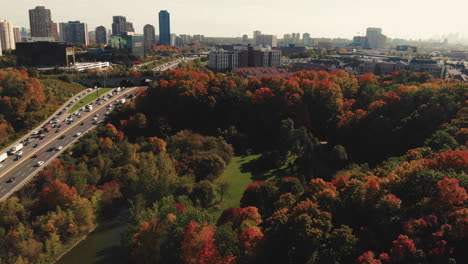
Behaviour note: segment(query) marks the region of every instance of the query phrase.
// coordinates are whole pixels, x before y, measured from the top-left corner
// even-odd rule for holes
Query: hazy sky
[[[24,26],[29,28],[29,19],[28,10],[38,5],[42,5],[51,10],[54,23],[78,20],[88,23],[88,30],[93,31],[96,26],[103,25],[110,30],[113,15],[122,15],[127,17],[127,21],[133,22],[137,33],[142,33],[144,24],[153,24],[158,32],[157,13],[161,10],[169,10],[171,17],[171,32],[179,34],[202,34],[209,36],[237,37],[247,33],[252,38],[252,32],[257,29],[266,34],[275,34],[281,37],[286,33],[299,32],[309,32],[312,37],[343,37],[350,38],[360,32],[362,36],[367,27],[381,27],[388,37],[413,39],[428,38],[437,35],[459,32],[461,36],[468,38],[468,0],[445,0],[441,1],[429,0],[163,0],[19,0],[1,0],[0,9],[0,19],[6,19],[13,22],[15,26]]]

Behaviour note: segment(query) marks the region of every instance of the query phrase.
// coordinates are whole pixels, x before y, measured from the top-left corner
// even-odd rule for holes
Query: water
[[[124,264],[125,257],[120,247],[120,237],[126,228],[122,218],[123,218],[122,214],[113,219],[99,225],[98,228],[69,252],[58,261],[55,263],[60,264]]]

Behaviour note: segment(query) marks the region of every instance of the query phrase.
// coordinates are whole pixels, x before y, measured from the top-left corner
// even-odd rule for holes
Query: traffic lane
[[[54,151],[46,152],[37,158],[31,158],[23,163],[21,167],[15,168],[2,178],[3,180],[0,184],[0,197],[2,197],[15,187],[20,184],[27,178],[37,169],[36,165],[39,160],[48,161],[55,154]],[[78,132],[82,133],[89,128],[95,126],[92,119],[97,112],[99,115],[99,122],[105,118],[104,112],[105,113],[108,107],[103,107],[95,112],[83,118],[84,125],[78,125],[70,129],[66,134],[67,134],[63,140],[64,144],[64,149],[73,143],[73,142],[79,138],[73,136]],[[127,92],[117,96],[110,101],[110,104],[115,104],[115,100],[116,101],[125,97],[129,94],[134,94],[134,92]],[[47,142],[43,149],[47,150],[53,147],[58,146],[56,141],[61,141],[58,139],[53,141]],[[12,177],[16,177],[15,181],[10,183],[6,182]]]
[[[45,138],[41,139],[36,136],[30,136],[30,143],[22,149],[23,153],[23,157],[21,160],[29,155],[33,155],[39,151],[34,147],[37,143],[41,145],[37,147],[42,150],[42,146],[48,143],[56,137],[56,129],[50,131],[52,132],[45,133]],[[123,90],[121,95],[115,95],[107,101],[101,106],[94,108],[92,112],[75,111],[80,113],[84,116],[88,116],[95,113],[97,110],[97,108],[101,109],[108,104],[114,104],[116,100],[121,99],[128,94],[136,94],[135,90],[138,88],[130,88],[124,92]],[[4,178],[4,171],[9,169],[12,166],[18,166],[14,163],[22,163],[22,161],[16,160],[14,155],[4,161],[3,168],[0,168],[0,178]],[[61,120],[62,126],[59,130],[58,135],[62,134],[63,130],[66,130],[68,127],[76,125],[76,121],[79,121],[80,119],[72,114],[75,119],[75,122],[68,124],[65,117]]]

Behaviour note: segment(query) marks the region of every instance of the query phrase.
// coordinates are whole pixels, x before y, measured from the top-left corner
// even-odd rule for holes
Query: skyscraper
[[[82,23],[79,21],[70,21],[67,23],[60,23],[61,34],[61,38],[65,41],[70,44],[81,44],[88,45],[89,41],[88,40],[88,30],[87,25],[86,23]]]
[[[15,43],[13,27],[12,23],[8,21],[4,20],[0,20],[0,38],[1,46],[3,50],[14,49],[16,48]]]
[[[144,42],[145,46],[150,44],[155,45],[156,43],[155,30],[154,26],[148,24],[144,26]]]
[[[161,10],[159,13],[159,29],[160,45],[171,45],[171,41],[170,22],[170,16],[169,12],[165,10]]]
[[[51,13],[50,9],[47,9],[43,6],[36,6],[36,9],[30,9],[29,12],[31,32],[31,37],[54,37],[56,40],[58,36],[57,33],[57,24],[51,20]]]
[[[129,22],[126,21],[126,17],[122,16],[113,16],[112,30],[112,34],[117,35],[119,35],[125,32],[134,32],[133,23]]]
[[[96,37],[96,43],[99,44],[107,44],[108,42],[108,38],[106,28],[103,26],[98,26],[95,31]]]

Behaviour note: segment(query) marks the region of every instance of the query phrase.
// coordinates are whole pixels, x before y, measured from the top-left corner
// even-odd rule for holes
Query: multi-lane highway
[[[68,114],[66,108],[70,102],[65,103],[64,107],[57,111],[48,121],[57,120],[54,128],[49,132],[43,132],[44,137],[42,139],[37,135],[32,135],[22,138],[23,147],[20,159],[16,159],[17,155],[10,155],[6,160],[1,163],[0,174],[0,200],[4,200],[30,180],[33,176],[57,156],[86,132],[90,130],[103,120],[108,113],[124,98],[129,99],[134,95],[139,87],[124,89],[118,93],[114,93],[102,96],[107,98],[101,101],[100,105],[96,101],[92,102],[93,109],[88,112],[84,110],[77,111],[76,114]],[[48,123],[46,120],[38,130],[44,130],[43,126]],[[73,118],[73,122],[68,121]]]

